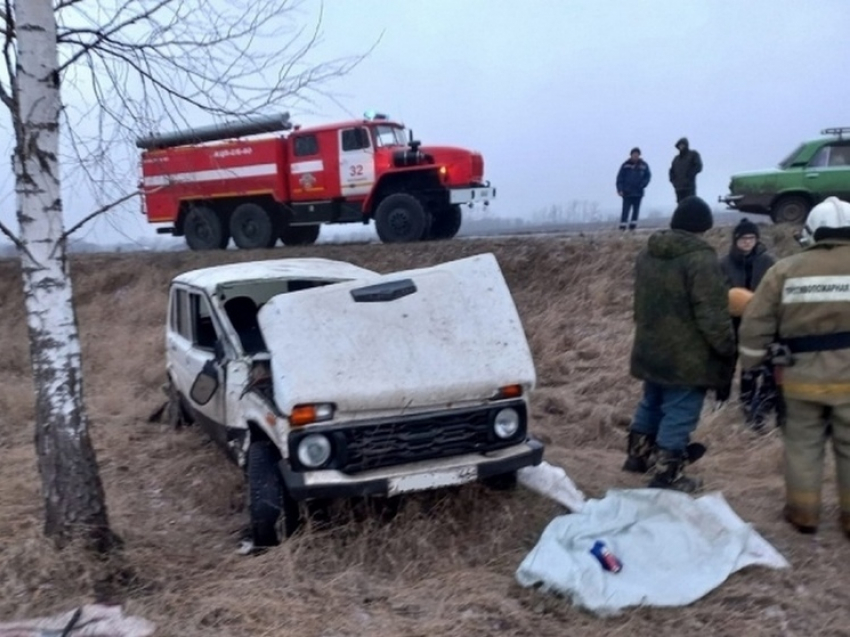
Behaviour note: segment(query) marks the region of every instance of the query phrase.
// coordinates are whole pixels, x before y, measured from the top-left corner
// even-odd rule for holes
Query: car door
[[[289,139],[290,146],[289,155],[291,159],[289,177],[289,185],[293,201],[311,201],[327,199],[331,197],[332,193],[328,191],[328,182],[327,170],[333,170],[333,166],[327,166],[322,156],[320,135],[316,132],[294,133]]]
[[[225,360],[216,354],[216,343],[221,339],[221,331],[212,314],[210,302],[204,291],[191,288],[173,287],[170,298],[169,327],[167,334],[167,368],[175,387],[196,419],[206,427],[211,427],[210,433],[217,437],[212,428],[222,428],[226,421]],[[205,404],[200,404],[192,399],[191,392],[193,384],[206,366],[214,367],[220,387]]]
[[[364,197],[371,191],[375,181],[375,166],[374,153],[368,128],[361,126],[340,129],[339,134],[340,159],[339,160],[341,191],[343,198]]]
[[[821,199],[831,196],[835,196],[846,200],[850,195],[850,141],[837,141],[822,147],[809,163],[805,172],[806,186]]]

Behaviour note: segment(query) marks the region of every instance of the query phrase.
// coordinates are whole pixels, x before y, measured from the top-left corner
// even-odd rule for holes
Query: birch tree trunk
[[[81,352],[63,235],[63,213],[60,195],[59,150],[59,116],[61,108],[57,50],[57,29],[52,0],[20,0],[14,4],[16,26],[17,52],[13,118],[16,135],[14,161],[19,242],[36,399],[36,443],[45,509],[45,534],[61,545],[79,537],[88,545],[100,550],[107,550],[115,539],[109,529],[104,494],[88,429],[88,422],[83,400]]]

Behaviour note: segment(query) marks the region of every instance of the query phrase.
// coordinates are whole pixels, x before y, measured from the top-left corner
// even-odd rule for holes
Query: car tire
[[[515,489],[517,485],[517,474],[515,470],[507,473],[487,477],[481,479],[481,483],[486,487],[495,491],[510,491]]]
[[[315,243],[320,233],[321,226],[317,224],[316,225],[298,226],[293,226],[287,225],[282,228],[280,234],[280,238],[284,245],[290,246],[303,245],[310,245]]]
[[[218,214],[210,208],[203,206],[191,206],[188,211],[184,220],[183,229],[186,242],[189,248],[196,251],[222,249],[226,248],[229,241],[229,233]]]
[[[384,243],[414,242],[426,237],[429,229],[430,221],[430,216],[421,202],[414,196],[404,193],[398,193],[387,196],[378,206],[375,215],[376,230],[380,240]]]
[[[805,197],[799,196],[786,196],[779,199],[772,209],[771,216],[775,223],[790,223],[799,225],[803,224],[811,208],[811,204]]]
[[[252,541],[256,547],[266,547],[278,545],[283,537],[290,537],[297,529],[300,523],[299,507],[289,494],[278,467],[280,455],[275,445],[270,440],[260,440],[250,443],[247,456],[247,475],[249,495],[249,510]]]
[[[449,205],[438,214],[433,217],[429,233],[429,238],[437,240],[441,240],[450,239],[456,236],[462,224],[462,211],[460,205]]]
[[[272,218],[262,206],[252,203],[246,203],[238,206],[233,213],[230,220],[230,232],[236,245],[241,249],[253,249],[273,247],[277,240],[277,236]]]

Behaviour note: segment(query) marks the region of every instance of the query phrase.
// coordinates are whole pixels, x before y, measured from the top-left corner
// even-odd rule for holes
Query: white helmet
[[[815,234],[819,228],[841,228],[850,227],[850,204],[833,196],[826,199],[811,209],[800,237],[800,243],[805,246],[812,245],[815,241]]]

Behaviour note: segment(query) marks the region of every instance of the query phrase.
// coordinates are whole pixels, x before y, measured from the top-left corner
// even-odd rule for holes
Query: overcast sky
[[[713,204],[725,192],[732,172],[773,166],[799,143],[829,126],[850,125],[850,84],[848,80],[850,0],[474,0],[324,0],[323,41],[313,54],[315,61],[363,52],[380,39],[373,52],[351,74],[325,87],[336,96],[318,104],[312,114],[293,112],[293,118],[304,125],[360,115],[369,108],[385,112],[409,125],[422,142],[460,145],[483,152],[486,175],[499,190],[491,215],[532,218],[536,211],[556,205],[568,209],[576,202],[589,202],[606,212],[620,208],[614,185],[617,170],[632,146],[639,146],[654,173],[643,208],[671,213],[675,197],[666,176],[677,139],[687,135],[706,165],[698,180],[698,193]],[[155,236],[133,204],[110,221],[100,220],[87,235],[87,240],[114,241],[112,226],[117,224],[142,236]],[[14,223],[10,169],[4,164],[0,170],[3,223]],[[66,226],[90,212],[85,200],[66,198]],[[306,0],[301,8],[305,22],[315,22],[320,2]],[[115,148],[115,153],[133,153],[135,149]],[[138,174],[127,174],[128,185],[138,179]]]

